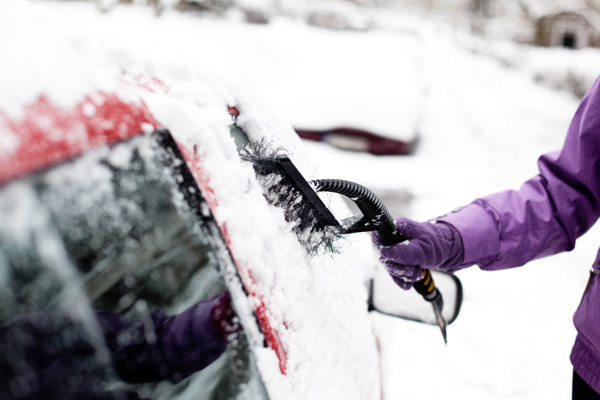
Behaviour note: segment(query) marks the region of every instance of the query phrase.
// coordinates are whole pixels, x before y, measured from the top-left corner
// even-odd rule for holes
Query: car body
[[[321,337],[314,347],[327,343],[331,351],[338,352],[333,359],[362,356],[363,368],[371,370],[371,382],[363,382],[357,387],[366,392],[377,392],[375,338],[369,327],[366,307],[359,309],[366,296],[360,266],[345,262],[344,271],[334,262],[329,262],[330,272],[321,277],[310,271],[319,263],[303,251],[279,211],[268,205],[252,176],[252,169],[238,158],[227,125],[232,123],[224,105],[219,117],[223,129],[207,148],[201,126],[198,138],[179,136],[158,120],[143,100],[126,102],[113,93],[99,91],[84,95],[80,103],[66,109],[53,104],[50,96],[44,95],[28,106],[21,119],[1,118],[6,133],[18,139],[18,145],[1,159],[3,257],[9,261],[3,274],[33,274],[38,278],[8,285],[2,289],[9,305],[2,321],[27,313],[45,310],[46,304],[68,308],[72,301],[118,312],[132,319],[140,318],[142,313],[159,307],[174,312],[215,293],[215,286],[232,293],[235,308],[242,321],[247,342],[247,355],[256,358],[237,375],[242,380],[234,387],[243,387],[249,376],[256,379],[246,398],[259,398],[271,389],[265,389],[263,377],[275,374],[281,385],[294,386],[295,374],[302,374],[301,382],[310,381],[313,371],[304,371],[301,363],[309,363],[310,331],[318,331],[318,325],[294,327],[308,317],[312,323],[333,324],[346,336],[343,353],[333,345],[340,337]],[[59,279],[52,270],[52,265],[28,240],[39,235],[58,248],[72,268],[65,272],[71,279]],[[316,290],[346,295],[355,299],[342,306],[331,301],[318,309]],[[13,261],[24,254],[36,255],[36,268]],[[41,302],[20,299],[30,287],[35,287]],[[46,289],[40,277],[62,281],[59,287]],[[168,251],[175,248],[187,255],[188,261],[178,261],[182,253],[171,259]],[[363,320],[360,329],[352,325],[361,319],[350,312],[359,310]],[[64,290],[74,290],[68,299],[59,300]],[[357,350],[356,355],[346,347],[353,342]],[[150,92],[156,105],[161,95]],[[200,277],[212,283],[207,290]],[[337,307],[337,312],[329,313],[327,307]],[[346,276],[353,267],[353,280]],[[270,398],[281,398],[281,394],[270,394]],[[342,375],[349,369],[343,368],[336,375]],[[337,281],[334,271],[339,272],[341,281]]]
[[[334,398],[379,398],[381,389],[377,347],[367,308],[367,278],[375,263],[368,237],[345,243],[339,255],[309,255],[299,243],[281,210],[268,204],[251,165],[242,161],[229,130],[233,123],[243,130],[250,141],[265,139],[296,152],[290,155],[301,170],[310,165],[300,150],[300,141],[291,128],[239,93],[227,82],[215,81],[213,75],[171,73],[169,67],[153,64],[143,69],[127,67],[102,58],[85,59],[77,46],[53,38],[43,30],[26,34],[8,65],[12,74],[2,74],[3,87],[11,87],[11,99],[5,93],[0,101],[0,227],[1,269],[0,295],[5,303],[0,324],[27,313],[61,310],[80,320],[93,332],[89,317],[96,308],[113,310],[134,321],[156,307],[175,314],[190,304],[224,290],[229,291],[243,328],[240,338],[228,348],[226,355],[211,367],[178,384],[167,383],[135,389],[154,398]],[[27,58],[39,50],[35,65]],[[61,59],[53,54],[58,47]],[[232,116],[233,106],[240,112]]]
[[[183,69],[159,58],[138,63],[122,62],[113,53],[85,47],[76,34],[57,35],[46,21],[31,20],[29,4],[18,2],[2,16],[1,27],[19,33],[14,41],[0,42],[3,53],[10,55],[0,67],[0,85],[8,89],[0,94],[0,300],[0,325],[30,313],[63,313],[82,326],[77,335],[92,344],[91,364],[110,370],[105,346],[93,317],[95,310],[109,310],[135,322],[156,308],[175,315],[195,303],[228,291],[242,328],[221,358],[203,370],[180,382],[138,385],[129,389],[145,398],[211,399],[224,398],[251,399],[378,399],[382,397],[380,356],[369,312],[376,307],[369,292],[377,260],[368,235],[357,235],[340,240],[337,254],[307,252],[294,233],[294,221],[286,221],[283,210],[269,203],[251,165],[239,156],[243,142],[263,142],[286,153],[302,173],[309,176],[315,165],[302,150],[302,143],[289,123],[271,112],[267,104],[237,81],[208,69]],[[327,204],[338,218],[351,213],[341,198],[330,198]],[[15,361],[0,350],[0,368]],[[0,380],[0,391],[12,385]]]

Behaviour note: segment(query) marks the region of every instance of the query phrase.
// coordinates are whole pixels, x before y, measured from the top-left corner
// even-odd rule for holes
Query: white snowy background
[[[335,31],[312,27],[288,17],[273,18],[268,25],[247,25],[235,13],[226,18],[207,18],[167,10],[158,19],[148,7],[119,5],[108,13],[100,13],[88,2],[34,1],[35,5],[60,16],[65,27],[96,39],[81,45],[109,47],[119,57],[160,57],[175,63],[217,63],[223,73],[235,70],[280,116],[301,127],[354,126],[393,136],[410,138],[418,131],[421,143],[413,156],[383,157],[341,151],[319,143],[304,143],[316,167],[313,176],[350,179],[386,195],[392,209],[419,220],[438,216],[483,195],[517,186],[536,173],[536,159],[544,152],[559,149],[579,100],[572,94],[536,84],[533,77],[541,72],[561,74],[572,68],[590,82],[600,73],[600,52],[538,49],[506,42],[483,41],[470,36],[454,23],[407,13],[374,11],[371,16],[379,27],[365,32]],[[564,399],[570,397],[571,368],[568,353],[576,335],[570,319],[578,304],[600,237],[596,228],[579,240],[575,251],[534,262],[523,268],[490,273],[474,268],[459,272],[465,292],[462,314],[448,330],[448,346],[444,345],[438,328],[373,314],[372,319],[381,347],[385,399]],[[409,204],[394,201],[408,193],[412,196]]]

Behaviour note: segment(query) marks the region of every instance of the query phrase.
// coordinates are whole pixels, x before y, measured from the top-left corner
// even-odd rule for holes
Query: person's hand
[[[450,270],[456,267],[462,262],[464,254],[462,240],[458,231],[452,226],[443,222],[428,222],[420,223],[403,218],[396,219],[399,234],[407,240],[391,246],[383,246],[377,233],[372,233],[372,239],[380,252],[380,260],[396,284],[404,289],[410,289],[414,283],[422,279],[423,268]]]
[[[240,332],[242,328],[238,317],[233,309],[231,299],[229,292],[226,292],[213,300],[214,306],[211,312],[211,318],[213,322],[213,325],[219,333],[222,338],[226,340],[233,334],[236,334]]]

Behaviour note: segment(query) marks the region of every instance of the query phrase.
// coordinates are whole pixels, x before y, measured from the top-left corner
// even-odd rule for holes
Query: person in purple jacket
[[[240,328],[232,308],[229,294],[227,293],[210,300],[200,302],[177,315],[169,316],[157,309],[135,324],[115,313],[106,311],[96,311],[95,315],[108,358],[106,363],[100,362],[104,355],[94,345],[81,321],[65,312],[53,311],[43,311],[19,316],[0,325],[0,400],[11,399],[59,399],[63,400],[120,399],[134,400],[139,398],[135,391],[113,388],[117,379],[130,384],[170,381],[176,383],[211,364],[224,352],[230,335],[238,332]]]
[[[400,232],[407,238],[406,242],[383,248],[374,235],[373,240],[379,246],[382,262],[396,283],[406,289],[411,287],[412,283],[421,279],[424,268],[440,269],[452,272],[474,265],[486,270],[496,270],[520,266],[532,260],[574,248],[576,239],[586,232],[600,217],[600,77],[584,97],[571,123],[562,150],[544,155],[539,160],[539,175],[525,182],[518,191],[510,190],[477,199],[468,205],[445,216],[423,223],[400,218],[396,221]],[[578,333],[571,355],[571,361],[574,368],[573,399],[600,399],[600,250],[592,267],[590,280],[580,305],[574,316],[574,323]]]

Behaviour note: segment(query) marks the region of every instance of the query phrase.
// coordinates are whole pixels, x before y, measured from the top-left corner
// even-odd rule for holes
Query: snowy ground
[[[578,101],[569,94],[536,85],[528,72],[503,67],[495,60],[465,50],[458,45],[452,30],[423,21],[411,20],[410,29],[364,33],[336,33],[307,27],[291,20],[278,20],[267,26],[251,26],[232,21],[202,20],[192,15],[168,13],[156,20],[148,9],[122,6],[107,14],[99,14],[87,3],[39,1],[35,4],[57,12],[83,32],[95,34],[102,45],[114,46],[117,55],[164,57],[176,62],[215,61],[249,80],[277,111],[297,125],[312,126],[335,124],[356,125],[392,135],[410,136],[416,128],[423,136],[417,153],[410,157],[376,157],[364,154],[342,152],[316,143],[306,143],[317,166],[314,176],[351,179],[380,192],[409,192],[414,196],[404,213],[418,220],[438,216],[481,195],[507,188],[514,188],[536,172],[536,158],[543,152],[559,148]],[[583,289],[599,237],[598,229],[582,238],[574,252],[531,263],[527,268],[491,273],[473,269],[460,272],[466,294],[461,317],[449,328],[449,344],[445,347],[437,328],[375,315],[372,318],[381,341],[386,399],[562,399],[569,398],[571,369],[568,358],[575,333],[570,320]]]

